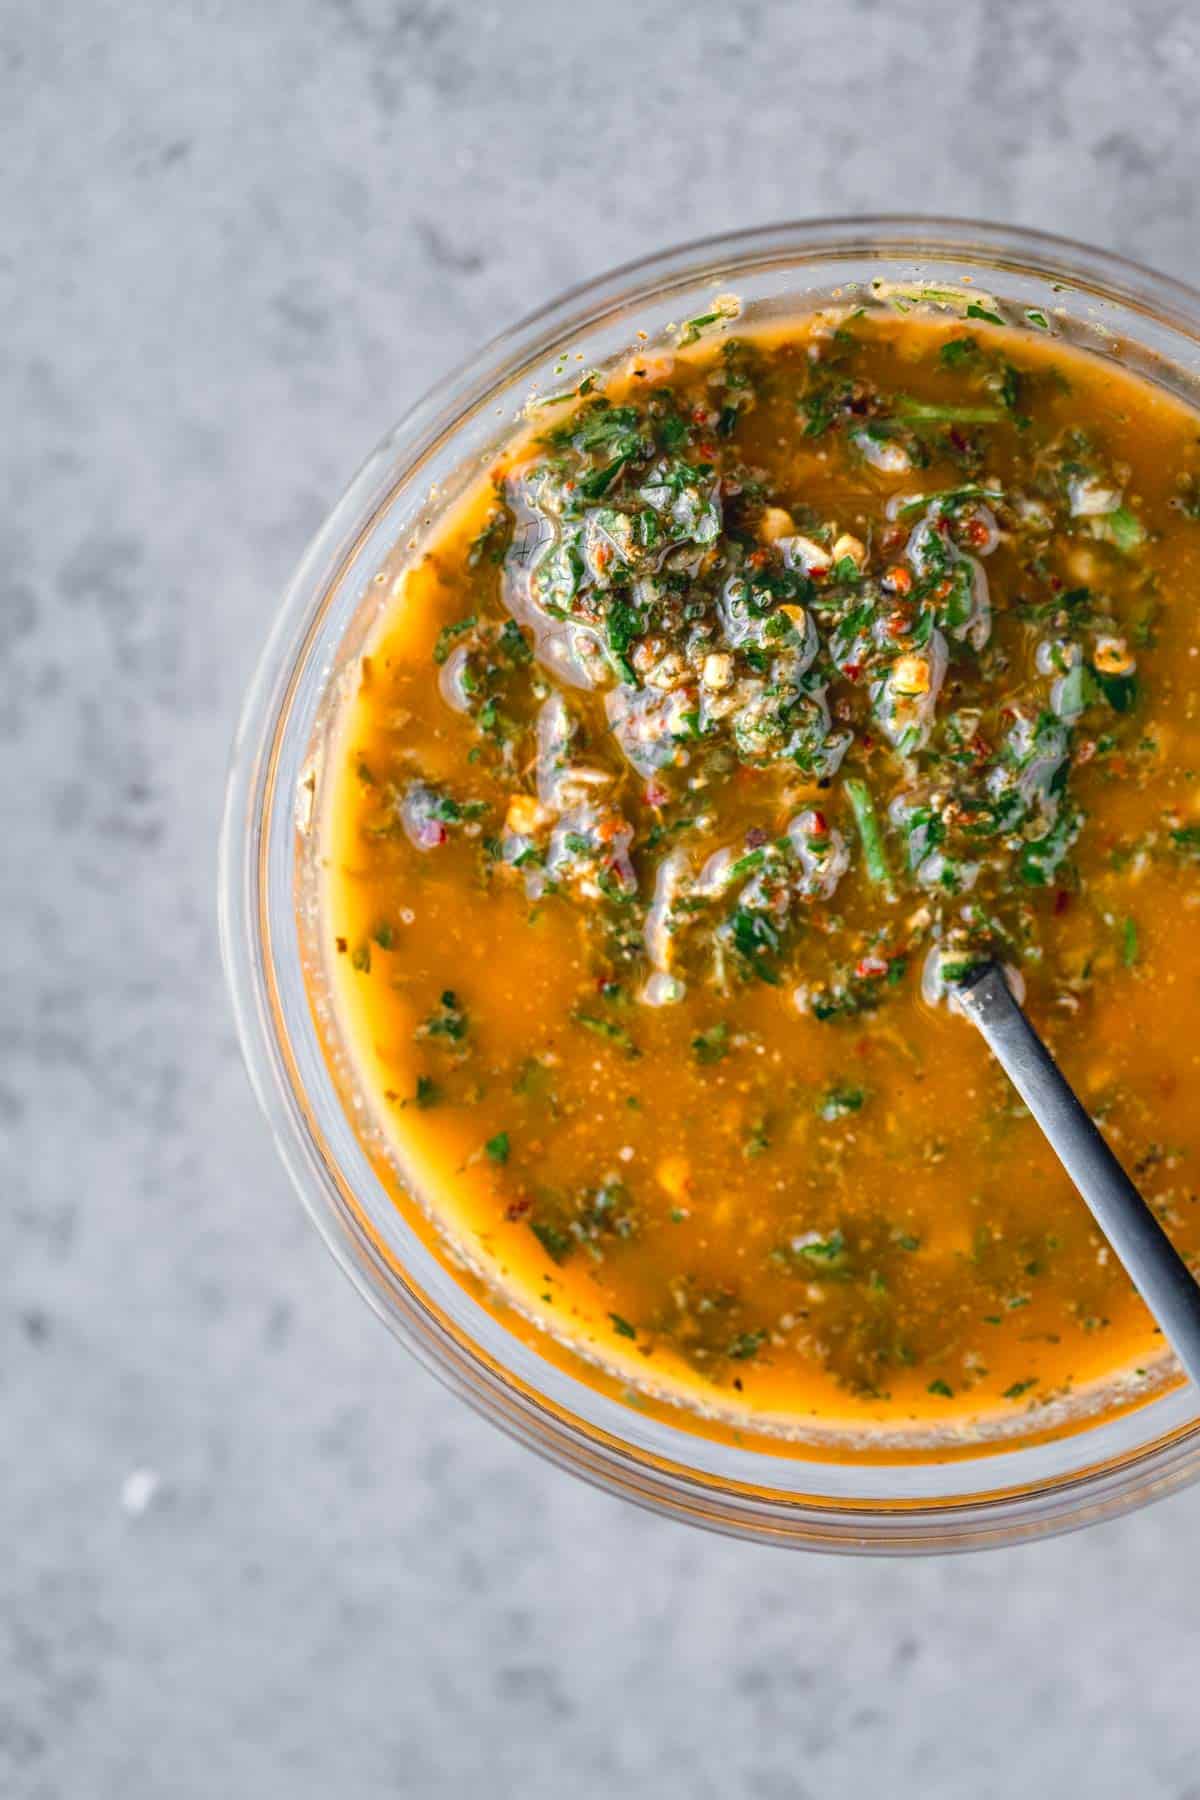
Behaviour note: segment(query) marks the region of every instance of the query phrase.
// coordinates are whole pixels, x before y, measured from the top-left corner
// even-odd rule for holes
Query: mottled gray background
[[[1083,1536],[989,1558],[882,1565],[759,1552],[655,1521],[549,1470],[449,1399],[390,1341],[332,1265],[286,1186],[243,1076],[222,989],[214,930],[214,857],[224,764],[239,697],[282,584],[306,539],[360,457],[421,388],[491,332],[567,284],[668,240],[782,216],[902,207],[993,215],[1107,242],[1185,277],[1200,277],[1196,144],[1200,24],[1194,5],[1108,0],[679,5],[277,0],[7,0],[0,8],[0,813],[3,999],[0,1074],[0,1794],[20,1800],[323,1800],[328,1794],[712,1800],[1059,1795],[1174,1800],[1200,1795],[1198,1492]]]

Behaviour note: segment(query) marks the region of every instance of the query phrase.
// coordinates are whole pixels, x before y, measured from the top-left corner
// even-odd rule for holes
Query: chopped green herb
[[[550,1224],[535,1220],[531,1222],[530,1228],[547,1255],[557,1264],[561,1264],[566,1258],[572,1247],[572,1240],[569,1235]]]
[[[792,1245],[793,1254],[811,1264],[829,1268],[838,1268],[845,1262],[846,1244],[841,1230],[835,1230],[827,1239],[813,1238]]]
[[[769,959],[779,952],[782,944],[780,932],[764,913],[739,906],[732,915],[730,926],[733,946],[746,968],[760,980],[772,986],[779,985],[780,977]]]
[[[861,1111],[867,1099],[866,1090],[859,1086],[839,1081],[832,1084],[827,1088],[817,1106],[818,1115],[828,1123]]]
[[[996,423],[1004,418],[1003,409],[995,406],[981,405],[922,402],[902,396],[897,403],[897,410],[902,417],[912,422]]]
[[[418,1028],[418,1036],[460,1043],[466,1038],[468,1030],[468,1019],[453,990],[444,990],[441,996],[438,1009]]]
[[[637,1058],[641,1053],[627,1029],[614,1021],[577,1010],[571,1015],[573,1023],[620,1048],[630,1058]]]
[[[1200,826],[1189,826],[1171,830],[1169,834],[1172,847],[1184,857],[1190,860],[1200,860]]]
[[[695,317],[685,323],[680,332],[678,342],[680,347],[685,347],[698,340],[706,330],[715,325],[727,322],[738,315],[740,304],[731,297],[727,299],[723,297],[714,302],[713,310]]]
[[[861,840],[868,877],[876,885],[887,888],[891,886],[891,873],[873,800],[865,782],[859,779],[847,779],[844,786],[853,811]]]
[[[1138,961],[1139,947],[1138,931],[1135,921],[1127,916],[1122,923],[1122,960],[1125,967],[1132,967]]]
[[[966,317],[978,319],[997,325],[1003,326],[1005,322],[998,314],[972,302],[966,306]]]
[[[472,614],[456,622],[445,626],[440,630],[434,647],[433,658],[438,665],[444,664],[458,639],[475,628],[477,621],[476,616]]]
[[[939,360],[944,367],[951,369],[958,369],[979,355],[979,348],[975,338],[968,336],[951,339],[940,347]]]
[[[1127,507],[1123,505],[1102,516],[1101,523],[1104,534],[1123,554],[1130,554],[1141,547],[1146,541],[1145,529],[1135,514]]]
[[[692,1054],[701,1064],[710,1064],[719,1061],[726,1055],[729,1045],[729,1028],[726,1022],[722,1021],[693,1036],[691,1043]]]
[[[499,564],[503,562],[512,536],[513,517],[504,506],[493,511],[482,529],[472,542],[467,559],[469,567],[475,568],[484,562]]]
[[[743,1147],[743,1155],[747,1158],[754,1158],[764,1153],[771,1146],[767,1128],[768,1122],[765,1115],[761,1115],[751,1123]]]

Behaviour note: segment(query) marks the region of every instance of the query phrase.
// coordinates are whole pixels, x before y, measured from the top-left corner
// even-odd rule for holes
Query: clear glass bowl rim
[[[290,835],[294,796],[275,789],[279,754],[299,673],[319,654],[322,613],[346,566],[405,487],[505,385],[606,316],[715,279],[735,285],[739,270],[811,266],[865,255],[885,265],[927,262],[1045,279],[1113,305],[1190,343],[1200,364],[1200,291],[1118,255],[1035,230],[963,219],[895,215],[804,220],[722,234],[644,257],[578,286],[505,331],[426,392],[369,456],[310,544],[285,593],[246,696],[232,751],[219,855],[218,906],[222,954],[242,1052],[258,1099],[299,1197],[340,1265],[370,1305],[426,1367],[485,1416],[556,1464],[657,1512],[754,1540],[829,1551],[907,1553],[992,1547],[1072,1529],[1145,1503],[1200,1477],[1200,1424],[1179,1388],[1072,1440],[1096,1451],[1065,1472],[1037,1473],[1035,1447],[970,1462],[982,1477],[978,1489],[915,1501],[905,1496],[903,1476],[891,1498],[837,1500],[755,1480],[722,1478],[696,1468],[686,1433],[666,1431],[662,1454],[634,1447],[587,1403],[586,1383],[574,1410],[507,1368],[383,1259],[352,1205],[344,1176],[331,1162],[281,1019],[278,984],[300,972],[275,966],[273,919],[292,902],[292,887],[274,872]],[[988,1482],[987,1475],[1028,1463],[1028,1475]]]

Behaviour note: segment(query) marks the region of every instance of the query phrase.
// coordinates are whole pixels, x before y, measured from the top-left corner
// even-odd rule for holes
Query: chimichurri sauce
[[[556,1332],[649,1384],[778,1420],[965,1420],[1044,1404],[1160,1355],[1162,1341],[1012,1092],[946,1001],[947,983],[984,955],[1007,963],[1070,1075],[1185,1254],[1200,1249],[1200,1132],[1193,1105],[1200,743],[1194,688],[1200,639],[1200,420],[1164,392],[1048,336],[999,328],[978,305],[954,321],[843,312],[743,336],[727,323],[674,353],[652,350],[545,403],[418,556],[387,572],[395,591],[346,712],[329,817],[327,915],[344,1007],[369,1086],[452,1231],[498,1284]]]

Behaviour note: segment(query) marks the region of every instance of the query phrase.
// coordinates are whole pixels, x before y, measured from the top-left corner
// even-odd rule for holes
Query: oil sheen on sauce
[[[498,1294],[622,1383],[771,1430],[883,1426],[1036,1430],[1049,1405],[1161,1359],[1163,1340],[1020,1104],[945,994],[972,957],[998,955],[1021,977],[1033,1019],[1185,1256],[1200,1254],[1200,1120],[1194,1098],[1200,793],[1200,420],[1167,393],[1046,333],[1004,328],[979,317],[814,316],[757,334],[722,325],[676,352],[649,352],[539,408],[458,505],[389,576],[391,597],[343,710],[325,818],[324,927],[341,1018],[365,1088],[432,1210]]]

